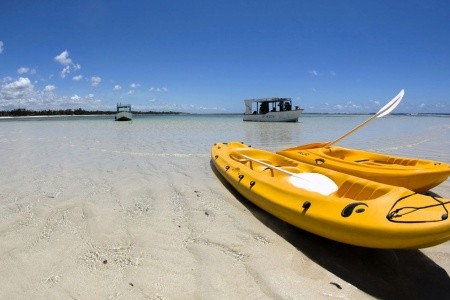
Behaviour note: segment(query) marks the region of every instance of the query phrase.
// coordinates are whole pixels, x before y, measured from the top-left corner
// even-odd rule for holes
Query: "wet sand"
[[[450,298],[450,242],[422,250],[375,250],[341,244],[308,233],[280,221],[251,204],[239,195],[215,173],[210,160],[208,146],[196,152],[186,145],[169,146],[162,132],[154,132],[147,141],[147,128],[142,128],[141,138],[133,138],[125,125],[112,136],[105,127],[96,128],[68,123],[58,124],[50,133],[45,125],[37,122],[0,136],[1,175],[0,180],[0,299],[212,299],[271,299],[342,298],[347,299]],[[432,191],[450,199],[450,179]],[[426,156],[425,152],[415,152],[417,157]],[[207,136],[205,144],[211,144]],[[135,131],[139,122],[133,124]]]

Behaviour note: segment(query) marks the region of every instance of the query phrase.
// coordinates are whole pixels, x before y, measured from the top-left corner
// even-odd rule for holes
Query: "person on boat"
[[[260,106],[260,114],[267,114],[265,113],[269,112],[269,110],[268,103],[266,102],[262,102]]]
[[[285,102],[285,110],[290,111],[291,109],[291,104],[289,102]]]

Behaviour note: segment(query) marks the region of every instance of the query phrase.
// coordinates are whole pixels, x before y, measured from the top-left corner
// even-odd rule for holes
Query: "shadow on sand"
[[[332,273],[361,290],[374,297],[384,299],[450,299],[450,278],[445,270],[425,255],[420,250],[387,250],[358,247],[336,242],[310,233],[297,228],[267,213],[240,195],[215,169],[214,164],[211,165],[216,175],[220,180],[230,191],[255,217],[313,261]]]

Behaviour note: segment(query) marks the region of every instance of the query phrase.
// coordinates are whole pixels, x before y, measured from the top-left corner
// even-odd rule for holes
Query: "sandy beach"
[[[282,222],[249,203],[220,178],[211,164],[209,151],[214,142],[240,140],[270,150],[336,137],[366,117],[329,119],[328,123],[306,118],[297,124],[262,125],[245,123],[238,117],[150,117],[119,124],[109,119],[1,121],[0,146],[0,299],[330,299],[401,299],[450,298],[450,242],[420,250],[382,250],[361,248],[338,243],[308,233]],[[409,119],[405,117],[390,117],[373,125],[341,145],[407,156],[428,158],[450,163],[450,118]],[[431,191],[450,199],[450,179]],[[404,135],[415,124],[414,135]],[[337,134],[336,124],[343,124]]]

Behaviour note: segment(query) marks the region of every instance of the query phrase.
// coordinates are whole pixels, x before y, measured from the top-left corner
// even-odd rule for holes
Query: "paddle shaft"
[[[361,128],[370,122],[374,119],[377,118],[377,115],[375,115],[373,116],[367,120],[350,131],[336,140],[325,145],[325,146],[323,147],[328,148],[342,140],[353,133]]]
[[[377,118],[380,118],[388,114],[398,106],[398,105],[401,101],[404,95],[404,90],[402,89],[399,94],[390,101],[384,106],[373,116],[347,133],[342,136],[336,140],[332,142],[327,143],[324,147],[327,148],[331,147],[331,145],[335,144],[353,133],[361,128],[366,125],[373,120]]]

